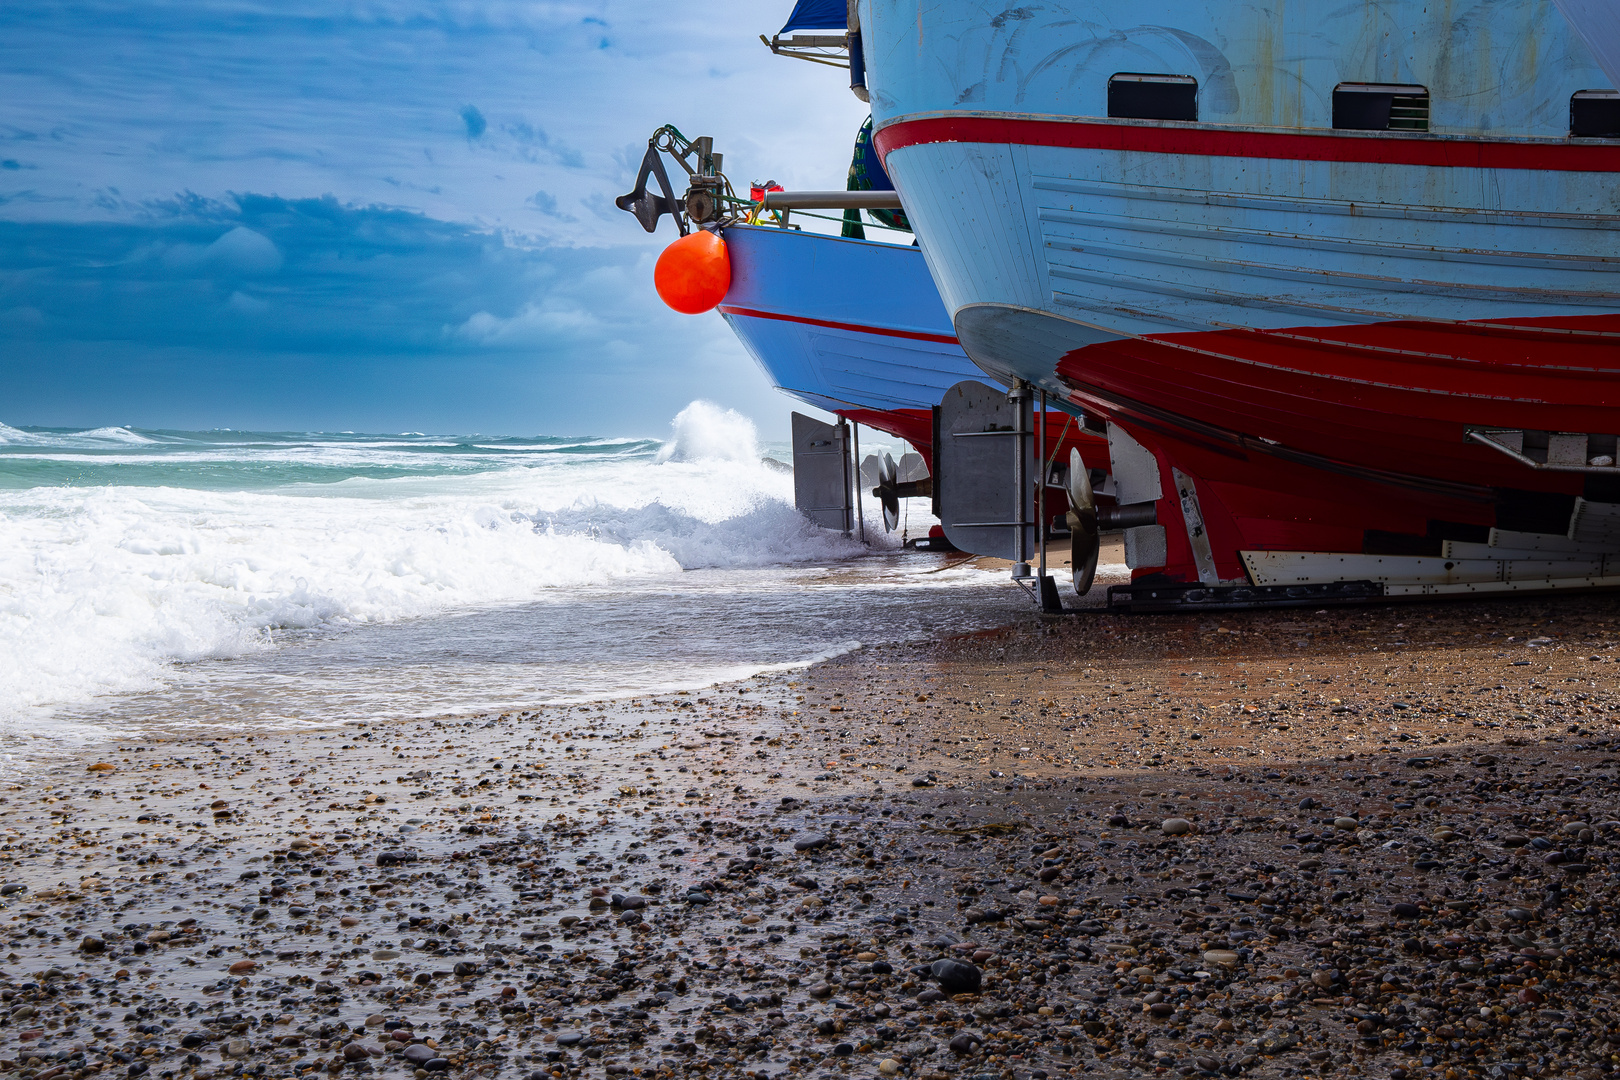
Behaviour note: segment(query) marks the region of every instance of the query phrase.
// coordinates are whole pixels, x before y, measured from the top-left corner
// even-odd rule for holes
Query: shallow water
[[[999,625],[1026,603],[1004,578],[907,552],[871,522],[872,549],[806,523],[793,509],[786,447],[759,446],[747,419],[696,403],[676,418],[670,440],[159,432],[115,428],[81,432],[0,428],[0,737],[12,743],[73,741],[154,728],[276,725],[456,713],[701,686],[873,643]],[[916,501],[907,508],[914,533],[932,523]]]

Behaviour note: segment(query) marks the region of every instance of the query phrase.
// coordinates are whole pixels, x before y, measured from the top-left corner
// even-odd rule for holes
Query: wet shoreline
[[[453,719],[352,725],[338,731],[123,743],[5,784],[0,875],[6,963],[0,982],[0,1073],[45,1080],[90,1076],[277,1077],[353,1072],[523,1076],[1329,1076],[1607,1076],[1614,1064],[1616,790],[1611,598],[1586,598],[1306,613],[1026,622],[969,637],[861,650],[812,668],[689,693]]]

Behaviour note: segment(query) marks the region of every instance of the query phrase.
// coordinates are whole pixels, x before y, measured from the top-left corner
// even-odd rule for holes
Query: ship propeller
[[[1100,548],[1100,542],[1097,510],[1088,469],[1077,449],[1071,449],[1067,481],[1067,490],[1070,506],[1067,516],[1072,542],[1071,566],[1073,586],[1077,594],[1083,597],[1089,592],[1095,576]]]
[[[932,496],[933,480],[922,457],[915,453],[904,453],[898,465],[887,452],[880,455],[868,455],[861,464],[860,479],[863,488],[870,487],[872,495],[880,501],[886,531],[895,531],[900,520],[899,500],[909,498],[926,498]]]
[[[899,524],[899,484],[897,467],[891,456],[886,452],[881,455],[878,465],[878,481],[872,492],[881,504],[885,531],[892,532]]]

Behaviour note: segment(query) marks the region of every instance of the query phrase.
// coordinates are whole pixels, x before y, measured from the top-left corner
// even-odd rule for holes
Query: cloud
[[[187,193],[143,206],[139,220],[120,222],[0,222],[1,382],[6,423],[90,423],[106,418],[151,426],[342,427],[654,432],[667,420],[668,402],[724,392],[730,406],[787,415],[718,317],[679,317],[659,304],[650,286],[651,261],[639,247],[584,248],[541,241],[390,207],[250,194],[219,201]]]
[[[530,431],[566,387],[603,410],[603,431],[623,431],[636,415],[665,420],[666,401],[730,395],[727,406],[785,411],[718,317],[675,317],[651,290],[651,256],[674,236],[668,223],[650,237],[610,201],[628,189],[650,132],[665,123],[715,138],[737,180],[770,174],[789,187],[842,187],[852,136],[866,114],[832,71],[771,56],[754,35],[780,24],[744,0],[690,6],[657,0],[280,0],[6,0],[0,8],[0,340],[1,419],[98,423],[148,421],[246,426],[255,423],[425,427],[506,415]]]
[[[556,197],[543,189],[532,194],[526,201],[528,205],[543,215],[566,222],[572,222],[577,220],[574,216],[560,211]]]
[[[237,225],[207,247],[206,256],[213,266],[226,273],[248,276],[259,276],[271,274],[280,269],[283,261],[281,253],[274,243],[261,233]]]
[[[584,157],[578,150],[553,140],[544,129],[522,122],[506,125],[505,130],[521,148],[520,153],[529,161],[549,160],[567,168],[580,169],[585,167]]]
[[[449,330],[449,337],[486,347],[513,348],[553,347],[565,340],[578,342],[600,328],[601,320],[578,307],[550,308],[531,303],[513,316],[503,318],[484,311],[477,312],[459,326]]]

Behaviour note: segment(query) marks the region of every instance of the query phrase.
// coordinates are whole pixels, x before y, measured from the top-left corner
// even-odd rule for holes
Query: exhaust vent
[[[1427,132],[1429,128],[1429,92],[1425,87],[1413,85],[1366,83],[1342,83],[1333,90],[1333,125],[1335,129],[1354,130]]]

